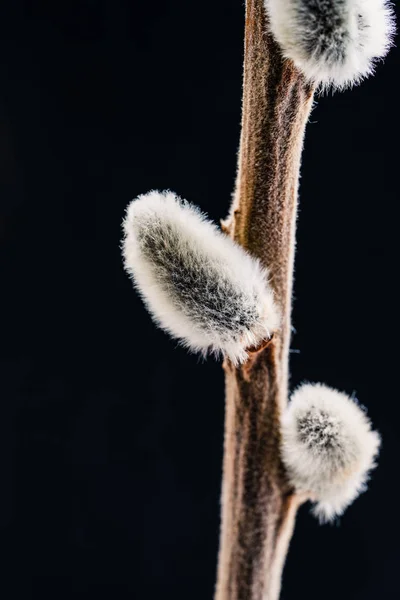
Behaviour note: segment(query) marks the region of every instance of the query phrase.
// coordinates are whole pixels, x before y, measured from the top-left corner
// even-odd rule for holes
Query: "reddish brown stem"
[[[290,61],[285,60],[269,32],[263,0],[246,0],[246,19],[242,127],[236,192],[230,216],[224,223],[224,230],[261,261],[269,269],[271,285],[282,314],[282,326],[267,346],[258,352],[252,352],[247,363],[237,368],[228,362],[224,364],[226,379],[226,410],[221,535],[216,600],[276,600],[279,595],[281,574],[293,528],[296,511],[300,501],[289,487],[280,458],[280,414],[286,403],[288,382],[288,359],[296,214],[300,160],[305,127],[312,104],[313,90]]]

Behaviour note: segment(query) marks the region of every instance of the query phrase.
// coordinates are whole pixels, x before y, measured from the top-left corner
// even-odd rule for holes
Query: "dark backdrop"
[[[133,197],[154,188],[170,188],[199,205],[215,220],[226,215],[234,182],[239,133],[244,9],[240,0],[193,3],[186,0],[112,0],[38,1],[4,0],[0,10],[1,299],[2,303],[0,398],[0,548],[3,552],[1,583],[4,599],[129,598],[212,599],[217,554],[223,427],[223,377],[220,365],[210,360],[203,364],[180,348],[153,325],[122,269],[119,246],[124,208]],[[399,598],[398,441],[398,296],[399,50],[394,49],[375,77],[352,91],[318,99],[307,130],[302,172],[295,288],[292,387],[304,380],[320,380],[359,396],[383,436],[383,451],[369,492],[360,498],[334,526],[319,527],[306,506],[301,509],[284,576],[283,599],[305,598],[309,600]]]

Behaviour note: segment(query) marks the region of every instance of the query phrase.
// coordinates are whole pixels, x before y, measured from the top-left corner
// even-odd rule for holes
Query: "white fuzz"
[[[174,193],[153,191],[131,202],[128,207],[124,224],[125,238],[123,244],[123,252],[126,268],[157,324],[194,351],[220,353],[230,358],[236,364],[247,359],[246,348],[258,345],[278,328],[280,320],[267,279],[267,274],[258,261],[219,230],[195,207],[180,199]]]
[[[285,57],[291,59],[307,78],[315,83],[342,88],[353,85],[373,73],[376,60],[385,56],[390,48],[395,31],[394,16],[390,3],[386,0],[265,0],[272,33],[281,47]]]
[[[316,502],[314,513],[323,521],[329,521],[336,515],[340,515],[345,509],[366,487],[369,471],[375,466],[374,461],[380,445],[380,436],[371,429],[371,424],[365,413],[356,402],[345,394],[320,384],[305,384],[295,391],[282,419],[282,446],[283,460],[286,467],[292,484],[298,492],[309,494],[312,500]]]

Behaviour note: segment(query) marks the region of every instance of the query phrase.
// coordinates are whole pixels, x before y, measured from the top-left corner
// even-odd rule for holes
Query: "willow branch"
[[[381,442],[364,412],[350,396],[321,384],[303,385],[295,391],[287,408],[291,305],[299,169],[305,126],[310,112],[315,85],[343,87],[354,84],[373,72],[376,60],[383,57],[391,45],[394,29],[393,15],[387,0],[353,0],[311,2],[307,0],[247,0],[246,17],[242,129],[236,190],[232,208],[221,232],[196,208],[169,192],[152,191],[130,202],[124,222],[123,255],[126,269],[156,323],[191,350],[225,356],[226,410],[221,535],[216,600],[275,600],[279,597],[281,575],[299,504],[309,498],[315,503],[314,512],[323,522],[340,514],[364,490]]]

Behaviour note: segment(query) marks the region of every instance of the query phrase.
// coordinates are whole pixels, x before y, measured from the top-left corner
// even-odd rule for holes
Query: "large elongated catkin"
[[[169,192],[159,192],[153,191],[136,199],[129,205],[124,223],[125,237],[123,244],[124,264],[157,324],[194,351],[220,353],[230,358],[236,364],[247,359],[246,349],[268,339],[279,324],[279,317],[268,282],[266,272],[255,259],[220,231],[196,208]]]

